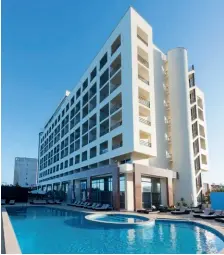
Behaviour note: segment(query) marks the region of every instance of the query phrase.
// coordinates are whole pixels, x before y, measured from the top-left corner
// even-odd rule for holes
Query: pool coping
[[[2,225],[4,237],[4,242],[5,250],[6,254],[22,254],[20,248],[19,243],[17,239],[8,214],[5,206],[3,206],[1,212],[2,210]],[[150,219],[155,220],[163,220],[168,222],[171,221],[176,222],[181,221],[179,222],[197,223],[194,225],[197,225],[205,228],[208,227],[215,232],[219,232],[220,235],[224,237],[224,230],[221,226],[213,225],[209,222],[203,220],[203,222],[198,219],[181,218],[173,217],[172,218],[166,217],[159,217],[161,216],[165,216],[167,215],[157,214],[151,214],[149,215],[144,215],[145,218],[150,217]],[[76,212],[80,212],[94,214],[106,214],[111,213],[111,211],[105,212],[101,212],[91,211],[84,209],[80,208],[76,208],[64,205],[42,205],[40,206],[42,206],[46,207],[65,210]],[[127,212],[115,211],[112,213],[117,214],[122,214],[131,215],[142,216],[142,215],[136,212]],[[26,204],[25,206],[30,207],[30,206],[35,207],[40,205],[33,205]],[[223,249],[216,254],[224,254],[224,249]],[[18,206],[22,206],[20,205],[15,205]],[[14,206],[9,206],[12,207]]]
[[[3,237],[5,252],[7,254],[22,254],[20,248],[19,244],[17,239],[12,225],[10,219],[6,210],[6,208],[2,207],[1,211],[2,217],[2,221]]]

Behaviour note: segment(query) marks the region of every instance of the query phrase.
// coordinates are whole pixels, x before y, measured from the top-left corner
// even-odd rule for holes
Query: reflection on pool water
[[[91,219],[92,217],[95,220],[106,222],[117,223],[141,223],[149,221],[149,219],[145,217],[134,215],[116,214],[97,214],[96,215],[92,215]]]
[[[84,218],[87,214],[80,212],[74,212],[60,209],[56,209],[44,207],[26,207],[20,208],[12,207],[7,209],[21,249],[22,253],[93,253],[97,254],[110,253],[114,254],[119,253],[216,253],[224,248],[224,241],[223,236],[218,236],[210,231],[193,224],[174,222],[167,222],[159,221],[152,227],[137,227],[133,226],[127,227],[123,227],[119,224],[106,224],[94,222],[90,222]]]

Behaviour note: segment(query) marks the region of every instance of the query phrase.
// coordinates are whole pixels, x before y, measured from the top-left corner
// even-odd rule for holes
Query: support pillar
[[[80,200],[80,180],[75,180],[75,189],[74,187],[75,193],[75,200],[81,201]]]
[[[120,210],[120,181],[119,168],[117,167],[115,167],[112,173],[112,179],[113,195],[113,208],[116,210]]]
[[[134,207],[135,211],[140,210],[138,209],[142,209],[142,198],[141,181],[141,174],[138,170],[138,168],[137,170],[135,165],[135,170],[133,174],[134,174]]]
[[[91,177],[87,177],[87,201],[91,201]]]
[[[127,211],[133,211],[134,209],[134,191],[133,178],[133,174],[131,173],[130,173],[126,174],[125,182],[126,182],[125,188],[126,186],[125,195],[125,207]]]
[[[173,197],[174,199],[173,188],[173,182],[172,178],[167,178],[167,195],[168,205],[170,206],[174,205],[174,201]]]

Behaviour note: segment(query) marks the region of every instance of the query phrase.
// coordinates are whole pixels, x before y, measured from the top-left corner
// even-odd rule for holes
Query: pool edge
[[[2,208],[1,210],[2,222],[3,236],[5,251],[6,254],[22,254],[21,251],[18,240],[17,239],[14,230],[7,212],[6,208]]]

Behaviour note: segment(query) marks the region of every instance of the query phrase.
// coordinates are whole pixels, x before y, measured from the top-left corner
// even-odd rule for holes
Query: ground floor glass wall
[[[94,179],[91,180],[91,201],[97,203],[107,204],[111,204],[112,206],[112,177],[106,176],[108,177],[102,177]]]
[[[126,176],[122,175],[120,177],[120,209],[125,209],[125,177]]]

